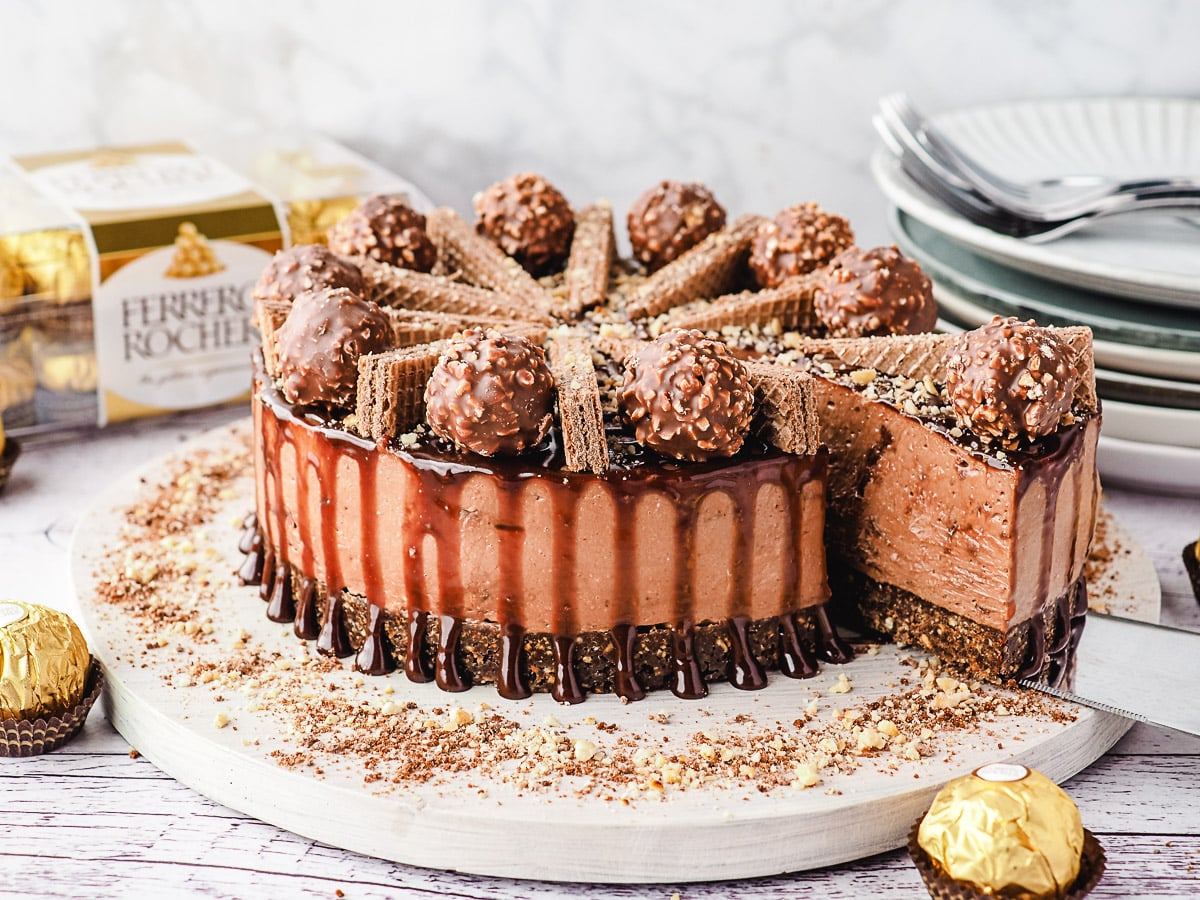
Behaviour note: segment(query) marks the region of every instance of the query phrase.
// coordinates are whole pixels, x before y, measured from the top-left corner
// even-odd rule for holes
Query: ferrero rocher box
[[[215,139],[16,156],[0,169],[0,417],[12,434],[88,424],[97,424],[235,401],[248,393],[250,349],[258,340],[251,323],[253,285],[273,252],[291,244],[323,241],[326,231],[368,194],[394,194],[419,207],[429,203],[412,185],[332,141],[312,136],[286,138],[245,134]]]

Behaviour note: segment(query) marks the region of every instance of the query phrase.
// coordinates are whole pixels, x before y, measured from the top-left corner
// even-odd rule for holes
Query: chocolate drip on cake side
[[[276,565],[274,573],[267,611],[267,617],[270,621],[281,623],[294,622],[296,616],[291,569],[288,564],[284,563]]]
[[[365,674],[376,676],[387,674],[395,669],[386,645],[383,608],[368,602],[368,621],[366,637],[355,658],[355,669]]]
[[[498,693],[506,699],[524,699],[532,694],[525,682],[521,671],[521,663],[525,630],[519,623],[509,622],[501,626],[500,652],[499,665],[496,680]]]
[[[327,595],[323,624],[316,644],[318,652],[323,655],[344,658],[354,653],[346,631],[345,622],[344,600],[340,593]]]
[[[294,632],[297,637],[306,640],[316,640],[320,635],[321,629],[318,612],[318,596],[316,579],[309,576],[300,576],[300,584],[294,619]]]
[[[818,663],[814,655],[803,644],[800,638],[794,614],[786,613],[778,617],[780,669],[785,676],[793,678],[807,678],[815,676],[819,670]]]
[[[456,617],[442,614],[439,618],[439,636],[435,664],[435,681],[438,687],[448,692],[460,692],[469,688],[469,684],[460,672],[457,656],[459,642],[461,637],[462,621]]]
[[[692,630],[695,557],[695,536],[698,507],[693,498],[675,497],[674,560],[675,564],[673,616],[672,664],[674,668],[672,692],[685,699],[700,699],[708,694],[696,655]],[[739,531],[744,524],[738,522]]]
[[[764,670],[755,657],[750,645],[749,625],[750,621],[747,616],[737,615],[729,618],[726,623],[730,641],[730,659],[728,669],[728,679],[735,687],[745,690],[757,690],[766,686],[767,678]]]
[[[497,685],[500,695],[508,699],[523,699],[531,694],[521,671],[521,663],[525,630],[521,598],[524,592],[524,547],[525,529],[522,519],[523,502],[528,482],[499,481],[497,520],[495,526],[498,533],[499,603],[496,615],[501,627],[501,649]]]
[[[263,559],[261,576],[258,582],[258,596],[263,602],[269,603],[275,577],[277,571],[275,550],[268,541],[263,552]]]
[[[614,649],[615,661],[615,671],[613,679],[613,691],[624,701],[637,701],[643,699],[646,693],[637,680],[634,665],[634,649],[637,633],[634,625],[620,624],[611,628],[611,638]]]
[[[421,611],[410,612],[407,621],[407,643],[405,647],[404,662],[403,666],[406,677],[414,683],[426,683],[433,680],[433,674],[425,664],[422,652],[426,644],[429,625],[429,614]]]
[[[1055,562],[1055,523],[1060,517],[1049,514],[1057,508],[1067,472],[1075,468],[1070,480],[1072,500],[1076,508],[1070,511],[1065,521],[1077,522],[1085,488],[1083,467],[1076,465],[1085,448],[1084,434],[1088,426],[1086,421],[1062,429],[1044,438],[1027,454],[1018,457],[1016,465],[1018,506],[1035,484],[1041,487],[1046,512],[1041,518],[1037,563],[1038,581],[1029,623],[1025,657],[1017,674],[1018,678],[1060,677],[1072,649],[1072,626],[1076,613],[1073,600],[1080,588],[1076,582],[1068,583],[1061,596],[1051,596],[1051,577]],[[1077,529],[1072,532],[1066,565],[1072,565],[1078,552],[1079,533]],[[1047,639],[1047,630],[1055,631],[1056,639],[1050,644]],[[1016,572],[1017,562],[1015,558],[1011,561],[1012,570]],[[1013,540],[1014,554],[1021,542]],[[1076,581],[1083,581],[1081,572]],[[1038,465],[1030,465],[1035,458]]]

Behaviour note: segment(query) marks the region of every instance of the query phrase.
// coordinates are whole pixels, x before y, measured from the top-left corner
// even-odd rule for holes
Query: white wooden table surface
[[[81,736],[57,753],[28,760],[0,760],[0,896],[37,898],[224,897],[380,898],[445,896],[462,898],[643,897],[721,898],[728,897],[924,897],[919,878],[902,850],[834,868],[752,881],[631,887],[552,884],[496,879],[432,871],[371,859],[306,840],[215,804],[164,775],[144,759],[130,759],[130,749],[96,709]],[[1097,834],[1108,852],[1108,872],[1092,897],[1200,897],[1200,740],[1139,724],[1109,754],[1065,785],[1081,809],[1084,824]],[[242,413],[228,410],[111,429],[106,433],[27,448],[0,503],[0,595],[76,609],[67,569],[67,548],[74,523],[92,495],[114,475],[161,455],[185,438]],[[1106,502],[1151,554],[1163,585],[1163,622],[1200,630],[1200,612],[1182,568],[1181,548],[1200,533],[1200,501],[1109,489]],[[537,847],[521,847],[518,835],[514,852],[537,853]]]

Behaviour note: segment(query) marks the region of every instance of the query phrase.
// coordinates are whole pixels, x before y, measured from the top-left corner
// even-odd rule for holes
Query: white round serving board
[[[782,788],[763,794],[748,786],[701,786],[627,804],[573,794],[569,785],[549,793],[520,789],[482,773],[444,784],[403,785],[385,790],[364,782],[362,769],[333,758],[319,760],[324,775],[281,766],[268,754],[275,749],[291,749],[284,720],[233,695],[220,702],[207,686],[177,687],[144,660],[144,624],[96,596],[96,563],[123,551],[122,514],[152,484],[166,481],[172,461],[199,448],[231,448],[245,439],[248,422],[209,432],[174,453],[114,483],[81,519],[71,545],[72,572],[93,651],[106,667],[105,707],[114,726],[138,751],[167,773],[219,803],[318,841],[396,862],[489,875],[560,881],[627,883],[704,881],[764,876],[840,863],[900,846],[941,785],[988,762],[1020,761],[1061,782],[1092,763],[1126,732],[1129,721],[1084,708],[1070,724],[1010,716],[987,725],[993,736],[957,734],[942,752],[889,772],[867,761],[853,774],[825,773],[813,789]],[[373,696],[390,684],[396,702],[413,701],[427,709],[457,705],[469,709],[482,703],[532,726],[553,716],[567,729],[587,729],[586,716],[619,725],[618,735],[642,734],[657,745],[682,744],[696,732],[791,723],[819,690],[820,719],[831,710],[885,695],[900,675],[914,671],[898,661],[917,652],[885,646],[844,666],[825,665],[814,679],[793,680],[774,674],[767,689],[751,693],[716,684],[706,700],[692,703],[662,692],[626,706],[610,695],[594,695],[575,707],[558,706],[545,694],[517,702],[501,700],[489,685],[451,696],[407,681],[401,673],[374,679],[344,669],[319,676]],[[195,646],[190,661],[218,660],[244,629],[256,647],[294,657],[300,646],[288,627],[269,622],[254,587],[236,587],[233,578],[213,599],[216,642]],[[1159,587],[1150,559],[1125,536],[1124,545],[1132,548],[1106,597],[1111,612],[1158,620]],[[252,480],[242,476],[225,508],[213,516],[206,534],[223,556],[215,570],[233,572],[240,562],[232,520],[252,507]],[[843,672],[854,684],[851,694],[830,695],[829,689]],[[229,727],[215,727],[219,712],[229,717]]]

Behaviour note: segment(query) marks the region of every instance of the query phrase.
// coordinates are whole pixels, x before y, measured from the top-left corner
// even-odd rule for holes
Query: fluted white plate
[[[1067,174],[1096,174],[1127,178],[1147,176],[1200,176],[1200,99],[1099,98],[1023,102],[970,108],[934,116],[937,125],[985,165],[1012,179],[1033,180]],[[1110,220],[1047,244],[1034,244],[974,225],[948,209],[904,175],[895,159],[881,147],[872,158],[872,173],[888,198],[903,211],[961,244],[1002,263],[1053,280],[1134,299],[1180,306],[1200,306],[1200,219],[1184,219],[1171,212],[1158,211]]]

